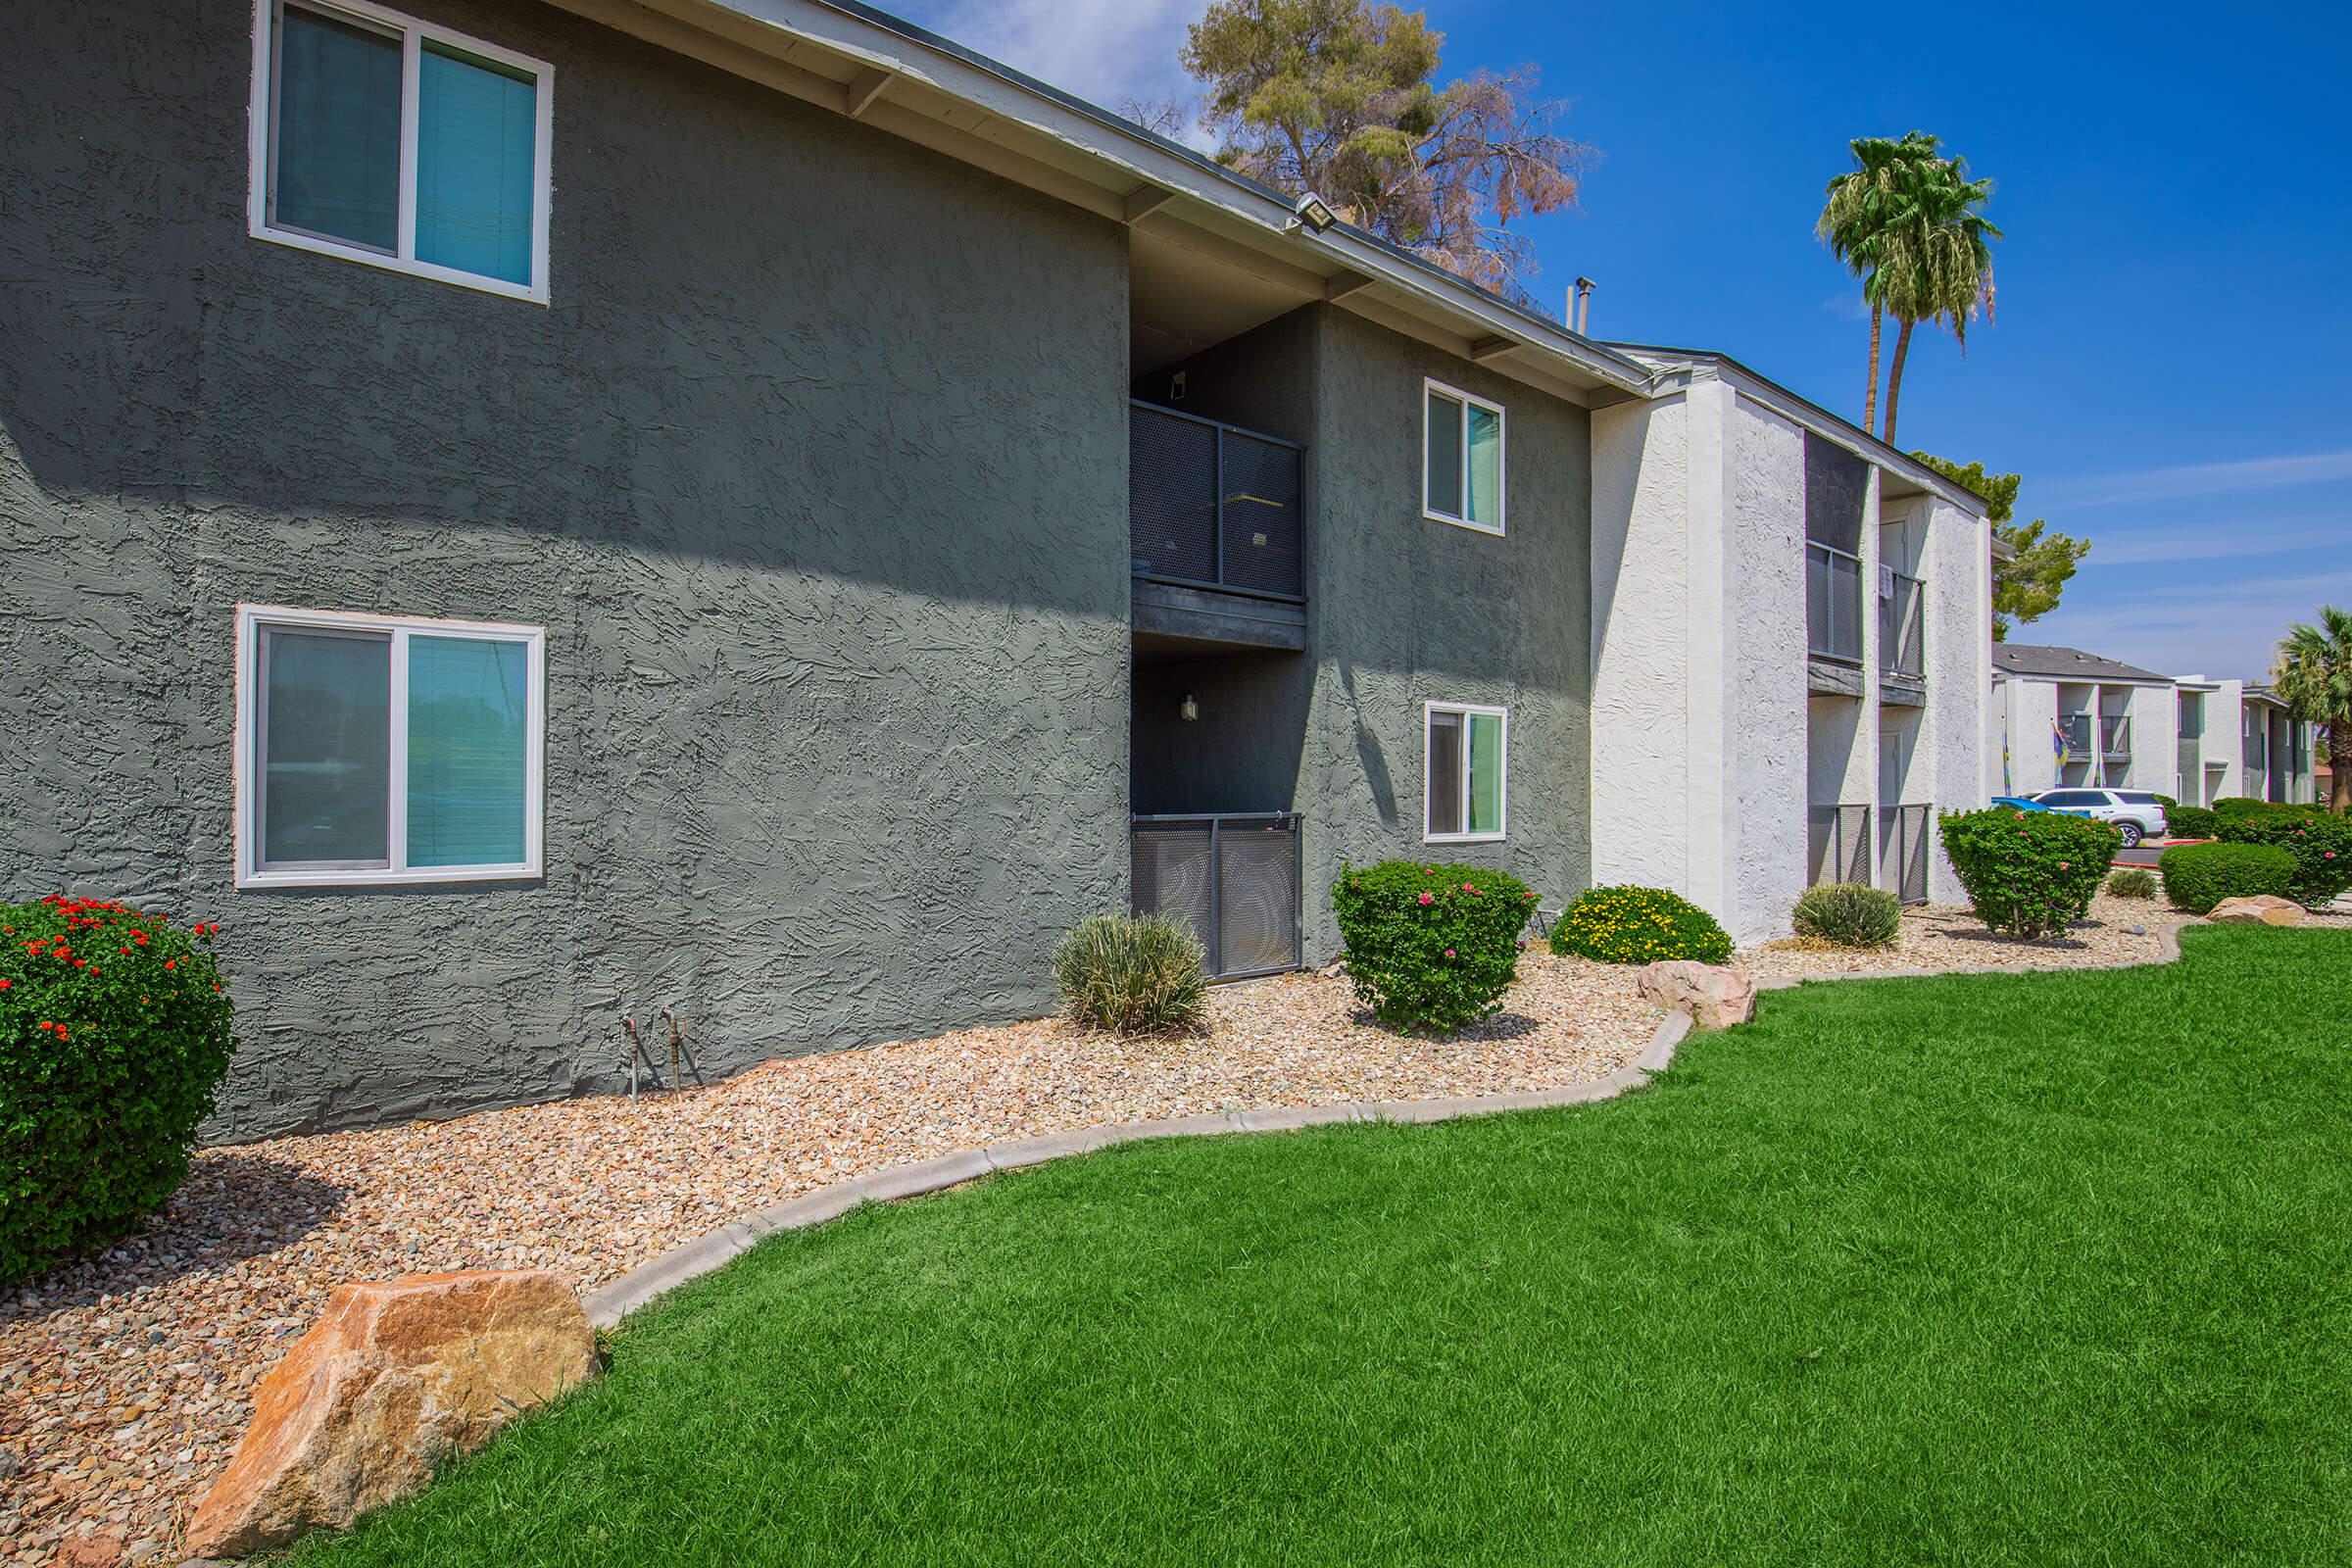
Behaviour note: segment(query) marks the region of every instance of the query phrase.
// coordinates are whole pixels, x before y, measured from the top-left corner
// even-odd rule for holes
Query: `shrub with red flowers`
[[[1946,854],[1978,915],[1996,934],[2029,941],[2060,932],[2083,917],[2107,875],[2122,841],[2117,830],[2105,823],[2069,813],[1993,808],[1941,814],[1939,827]]]
[[[2324,905],[2352,886],[2352,820],[2319,811],[2285,808],[2238,815],[2224,819],[2218,835],[2223,842],[2263,845],[2288,852],[2297,861],[2288,896],[2307,906]]]
[[[1391,861],[1360,869],[1345,865],[1332,889],[1333,907],[1345,944],[1345,956],[1356,994],[1383,1023],[1399,1028],[1449,1036],[1498,1009],[1501,997],[1515,979],[1520,936],[1535,912],[1536,895],[1514,876],[1479,866]]]
[[[0,906],[0,1285],[12,1284],[72,1255],[110,1244],[170,1197],[186,1174],[197,1126],[210,1111],[234,1049],[231,1004],[210,948],[215,928],[207,922],[185,928],[112,901],[52,897],[34,904]]]

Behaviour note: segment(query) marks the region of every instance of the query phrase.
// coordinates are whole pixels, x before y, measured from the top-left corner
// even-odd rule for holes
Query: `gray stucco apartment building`
[[[1555,908],[1592,879],[1593,756],[1594,499],[1634,490],[1593,471],[1595,411],[1672,404],[1719,381],[1866,465],[1872,480],[1982,534],[1976,500],[1728,361],[1600,345],[1477,291],[1097,110],[880,13],[825,0],[203,0],[163,8],[107,0],[22,16],[0,103],[0,900],[70,888],[222,921],[242,1038],[214,1137],[363,1124],[612,1088],[621,1073],[618,1015],[675,1005],[713,1070],[1046,1010],[1054,942],[1083,916],[1139,904],[1188,911],[1231,973],[1321,960],[1338,947],[1323,891],[1344,859],[1447,857],[1508,866]]]

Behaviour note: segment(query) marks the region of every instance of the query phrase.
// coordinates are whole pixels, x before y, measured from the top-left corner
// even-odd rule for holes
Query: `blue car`
[[[2043,805],[2036,801],[2021,797],[2006,796],[1992,798],[1990,806],[2024,811],[2034,811],[2043,812],[2052,811],[2053,808]]]

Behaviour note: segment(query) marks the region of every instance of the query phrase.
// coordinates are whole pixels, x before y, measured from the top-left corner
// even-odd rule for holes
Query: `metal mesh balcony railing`
[[[1809,649],[1814,656],[1859,664],[1862,658],[1862,627],[1861,558],[1821,543],[1806,544],[1806,585]]]
[[[1864,805],[1825,805],[1809,808],[1809,886],[1831,883],[1868,883],[1869,875],[1871,807]]]
[[[1891,862],[1887,868],[1901,902],[1908,905],[1927,903],[1929,894],[1930,839],[1932,809],[1928,804],[1916,803],[1882,807],[1889,818]]]
[[[2100,722],[2101,742],[2104,755],[2110,758],[2128,757],[2132,752],[2130,715],[2103,715]]]
[[[1919,578],[1898,572],[1889,572],[1892,592],[1880,598],[1879,656],[1883,672],[1915,680],[1924,679],[1924,583]]]
[[[2091,757],[2091,716],[2087,711],[2060,714],[2057,721],[2064,744],[2065,759],[2070,761],[2083,761]]]
[[[1130,403],[1130,502],[1133,571],[1139,575],[1182,584],[1294,599],[1302,594],[1301,449],[1291,443],[1149,404]]]
[[[1203,944],[1205,968],[1212,979],[1232,979],[1298,968],[1301,953],[1299,817],[1295,813],[1226,813],[1222,814],[1135,816],[1130,823],[1134,911],[1166,914],[1188,922]]]

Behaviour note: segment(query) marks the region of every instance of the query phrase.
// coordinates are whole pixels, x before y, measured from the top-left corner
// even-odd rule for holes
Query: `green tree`
[[[2090,551],[2090,541],[2048,530],[2043,518],[2020,526],[2014,520],[2014,508],[2022,483],[2021,474],[1989,474],[1980,461],[1963,466],[1925,452],[1913,452],[1912,457],[1984,498],[1993,536],[2010,548],[2008,560],[1996,555],[1992,568],[1993,637],[2000,642],[2014,625],[2033,621],[2055,608],[2082,557]]]
[[[1573,205],[1592,150],[1552,131],[1564,105],[1533,96],[1539,74],[1530,66],[1503,74],[1482,71],[1441,88],[1434,83],[1444,39],[1419,13],[1362,0],[1216,0],[1190,29],[1181,63],[1206,89],[1204,122],[1221,139],[1217,158],[1229,167],[1292,194],[1314,190],[1345,219],[1480,285],[1531,305],[1524,281],[1536,270],[1531,243],[1506,225],[1524,215],[1550,213]]]
[[[2294,623],[2278,646],[2273,673],[2274,689],[2298,718],[2326,727],[2331,777],[2329,808],[2337,811],[2352,810],[2352,612],[2328,605],[2319,610],[2317,623]]]
[[[1936,159],[1936,138],[1915,131],[1898,140],[1882,137],[1855,138],[1848,145],[1856,167],[1833,178],[1826,187],[1824,208],[1817,221],[1817,234],[1860,282],[1870,311],[1869,362],[1865,403],[1865,430],[1875,433],[1885,307],[1878,265],[1883,235],[1901,207],[1901,194],[1919,174],[1909,166]]]

